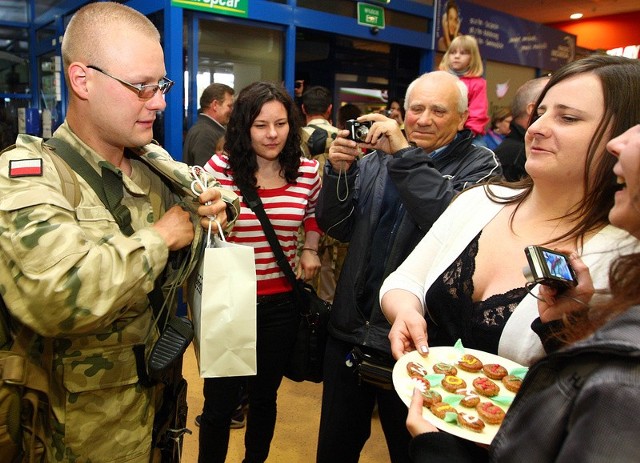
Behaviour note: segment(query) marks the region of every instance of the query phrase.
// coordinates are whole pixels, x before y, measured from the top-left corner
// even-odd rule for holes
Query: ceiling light
[[[584,16],[583,15],[582,13],[574,13],[570,15],[570,19],[575,20],[580,19]]]

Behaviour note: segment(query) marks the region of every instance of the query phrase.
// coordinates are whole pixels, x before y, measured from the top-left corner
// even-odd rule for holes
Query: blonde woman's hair
[[[477,41],[472,35],[462,35],[453,39],[448,49],[442,59],[439,68],[441,70],[452,72],[449,65],[449,53],[454,50],[462,50],[470,53],[471,57],[468,70],[464,77],[479,77],[483,76],[483,65]]]
[[[148,18],[141,13],[127,6],[113,2],[95,2],[87,5],[78,10],[73,16],[68,25],[62,40],[62,55],[65,73],[71,63],[78,62],[99,66],[104,66],[102,59],[105,49],[109,48],[111,34],[118,34],[119,26],[126,26],[128,31],[138,32],[160,42],[160,35],[158,30]],[[130,45],[136,47],[135,42]]]

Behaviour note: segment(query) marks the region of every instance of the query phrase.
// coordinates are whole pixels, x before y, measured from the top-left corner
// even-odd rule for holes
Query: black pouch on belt
[[[175,361],[181,358],[194,336],[194,331],[192,322],[185,317],[174,317],[169,320],[165,329],[158,340],[153,347],[150,354],[148,364],[149,375],[154,379],[158,379],[173,365]]]
[[[351,358],[360,382],[367,383],[385,390],[393,390],[392,372],[395,362],[392,356],[380,351],[362,346],[355,346],[351,352]]]

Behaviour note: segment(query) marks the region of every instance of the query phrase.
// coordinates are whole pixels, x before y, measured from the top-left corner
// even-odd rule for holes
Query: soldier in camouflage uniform
[[[49,409],[45,417],[46,437],[44,462],[102,461],[147,463],[152,460],[152,426],[162,389],[140,385],[132,346],[145,344],[147,355],[159,334],[147,296],[159,275],[167,285],[179,285],[194,264],[189,245],[194,249],[209,216],[216,215],[223,227],[233,221],[238,207],[236,195],[214,187],[195,199],[180,199],[138,156],[144,156],[154,167],[169,174],[183,193],[190,190],[189,167],[175,161],[157,145],[150,144],[155,114],[167,105],[162,94],[168,90],[159,32],[145,16],[120,4],[103,2],[88,4],[74,15],[64,36],[62,48],[70,99],[67,119],[53,136],[70,144],[99,173],[107,169],[122,175],[124,195],[122,202],[130,212],[134,233],[127,238],[89,184],[77,175],[80,197],[76,208],[64,194],[60,177],[51,160],[51,150],[38,138],[23,136],[18,139],[16,148],[0,156],[0,290],[12,316],[37,334],[29,355],[44,366],[50,374]],[[190,256],[183,268],[170,259],[175,255]],[[138,147],[129,155],[125,156],[125,147]]]

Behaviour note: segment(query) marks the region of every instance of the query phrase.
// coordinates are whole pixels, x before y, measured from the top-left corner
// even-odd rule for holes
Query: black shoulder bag
[[[297,382],[305,381],[321,382],[323,378],[323,365],[327,336],[327,329],[331,308],[331,304],[317,296],[312,286],[296,278],[283,252],[272,225],[267,216],[262,203],[255,189],[248,187],[239,187],[245,202],[258,218],[280,268],[292,284],[297,303],[300,308],[300,321],[297,336],[291,356],[285,369],[285,377]]]

